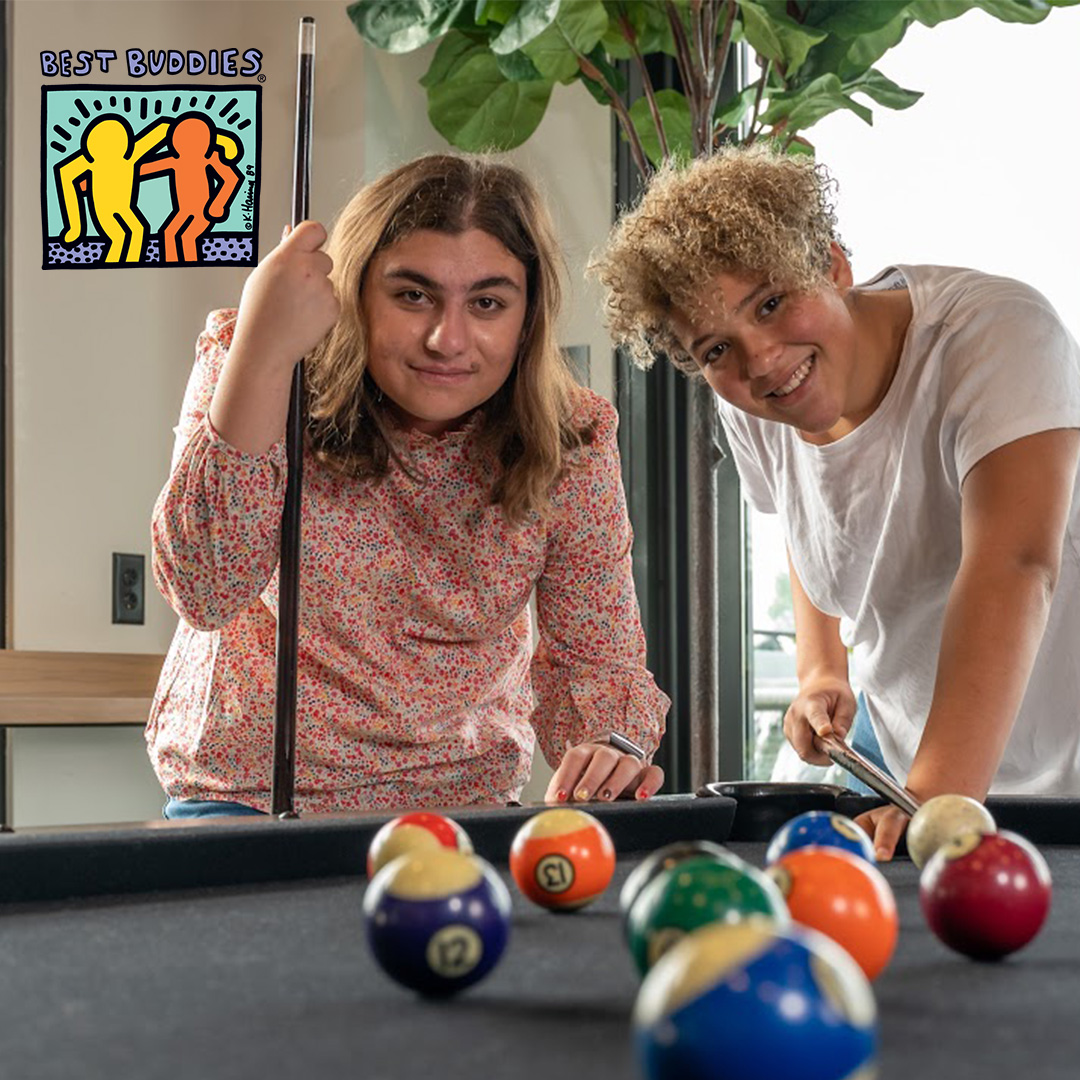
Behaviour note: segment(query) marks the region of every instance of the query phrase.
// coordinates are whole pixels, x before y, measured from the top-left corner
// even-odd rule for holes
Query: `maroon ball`
[[[1021,948],[1034,938],[1046,919],[1051,903],[1051,875],[1043,856],[1025,838],[1013,833],[982,834],[966,831],[938,850],[927,862],[920,878],[920,902],[931,929],[946,946],[973,958],[983,960],[999,959]]]

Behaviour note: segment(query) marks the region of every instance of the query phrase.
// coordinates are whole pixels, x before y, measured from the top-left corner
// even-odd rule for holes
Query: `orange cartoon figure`
[[[66,229],[63,239],[66,243],[78,242],[87,231],[79,192],[87,193],[87,213],[93,216],[99,230],[109,241],[105,263],[139,262],[148,224],[135,205],[136,169],[140,160],[162,142],[168,130],[167,121],[157,121],[136,138],[128,122],[119,116],[103,116],[86,130],[80,152],[54,167]]]
[[[231,161],[240,155],[240,147],[232,136],[216,131],[210,121],[197,113],[177,119],[168,136],[170,152],[143,162],[139,167],[140,179],[162,172],[171,172],[173,212],[162,228],[163,260],[169,263],[198,261],[198,241],[213,221],[225,219],[231,201],[240,185],[243,176]]]

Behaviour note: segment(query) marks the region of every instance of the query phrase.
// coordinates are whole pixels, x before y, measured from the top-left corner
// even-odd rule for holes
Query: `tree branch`
[[[577,56],[579,67],[583,74],[599,84],[608,98],[629,143],[631,154],[643,180],[647,181],[653,172],[625,103],[618,93],[611,86],[601,71],[586,57],[579,53]]]
[[[728,59],[737,6],[736,0],[724,0],[726,11],[726,19],[724,29],[716,51],[713,69],[713,79],[709,88],[708,114],[711,125],[722,90],[723,80]],[[710,153],[714,146],[716,130],[711,128]]]
[[[678,8],[671,0],[667,0],[665,5],[676,48],[676,62],[685,93],[690,100],[694,90],[693,66],[691,50]]]
[[[762,72],[755,97],[753,112],[749,132],[745,145],[749,146],[756,140],[758,133],[756,129],[760,107],[770,67],[770,61],[766,59],[762,68]]]
[[[666,133],[650,76],[643,55],[638,47],[636,33],[624,13],[620,11],[617,20],[620,31],[631,48],[641,75],[644,93],[647,100],[652,118],[658,134],[661,152],[665,160],[669,158],[670,154]]]

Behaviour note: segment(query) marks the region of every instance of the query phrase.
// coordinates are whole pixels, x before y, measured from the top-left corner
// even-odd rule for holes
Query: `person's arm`
[[[171,123],[167,121],[160,121],[148,126],[145,131],[136,137],[131,154],[131,160],[136,163],[158,146],[165,140]]]
[[[340,308],[328,277],[333,263],[320,248],[327,238],[324,228],[316,222],[305,222],[290,232],[250,275],[244,287],[233,340],[209,410],[210,421],[218,434],[234,448],[255,456],[266,452],[284,436],[293,372],[297,363],[325,338],[336,322]]]
[[[157,587],[176,613],[198,631],[221,627],[256,601],[269,581],[277,564],[286,468],[283,447],[261,456],[244,455],[219,438],[207,422],[207,410],[232,338],[236,312],[213,312],[197,344],[196,357],[178,424],[170,474],[155,504],[151,524],[152,568]]]
[[[152,523],[152,563],[157,586],[176,612],[197,630],[219,628],[255,602],[271,578],[278,561],[286,463],[282,445],[293,367],[327,332],[339,310],[326,274],[330,260],[317,249],[325,235],[320,225],[305,223],[264,260],[249,279],[236,321],[215,319],[200,339],[197,363],[184,401],[171,474],[155,506]]]
[[[631,531],[621,482],[614,408],[596,399],[592,406],[600,411],[594,443],[581,451],[580,460],[569,467],[556,492],[546,562],[536,588],[539,640],[531,671],[536,703],[532,721],[545,757],[556,769],[548,790],[548,799],[614,798],[624,793],[644,798],[658,791],[664,777],[660,768],[648,764],[659,743],[669,702],[645,667],[645,644],[632,574]],[[645,764],[606,745],[607,736],[613,730],[630,738],[645,750]]]
[[[855,712],[855,699],[849,683],[847,653],[839,634],[839,619],[821,612],[807,596],[789,554],[788,561],[796,629],[796,668],[800,692],[788,708],[784,722],[784,733],[800,757],[812,764],[828,766],[831,760],[813,744],[815,736],[834,732],[842,737],[849,731]]]
[[[947,603],[932,704],[916,755],[906,785],[921,801],[941,793],[959,793],[983,800],[990,788],[1023,699],[1044,632],[1058,575],[1080,454],[1080,431],[1062,428],[1023,437],[986,455],[971,469],[963,483],[961,517],[962,557]],[[891,855],[907,821],[898,810],[884,809],[865,821],[879,850]]]

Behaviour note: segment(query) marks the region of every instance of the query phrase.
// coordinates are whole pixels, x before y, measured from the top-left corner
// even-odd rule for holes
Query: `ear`
[[[839,244],[834,241],[830,244],[831,261],[828,275],[829,279],[840,289],[850,289],[853,284],[853,275],[849,260]]]

